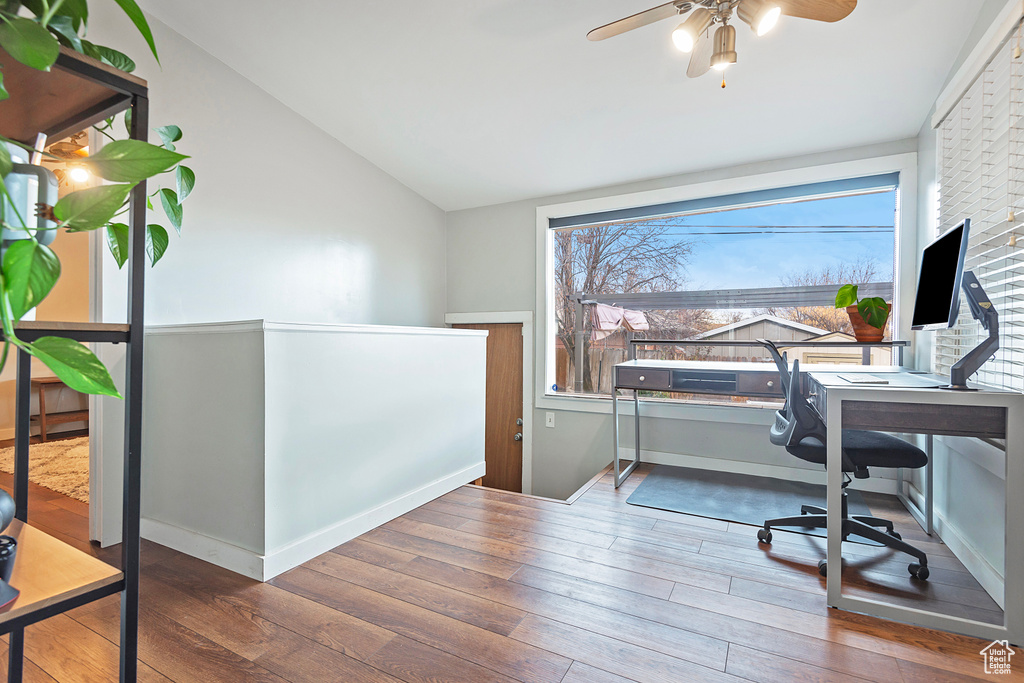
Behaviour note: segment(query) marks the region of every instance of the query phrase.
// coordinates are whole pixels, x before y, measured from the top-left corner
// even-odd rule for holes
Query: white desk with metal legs
[[[827,424],[827,497],[828,519],[827,557],[829,568],[841,566],[841,500],[842,490],[841,441],[843,427],[929,435],[973,436],[1005,441],[1005,486],[1007,491],[1005,517],[1004,624],[998,625],[842,594],[842,572],[829,571],[827,578],[827,599],[829,606],[994,640],[1006,639],[1013,643],[1024,643],[1024,534],[1020,532],[1024,519],[1024,458],[1024,394],[993,389],[974,391],[953,391],[934,388],[945,381],[942,377],[905,374],[887,375],[888,385],[853,384],[832,373],[815,369],[808,372],[808,396]]]

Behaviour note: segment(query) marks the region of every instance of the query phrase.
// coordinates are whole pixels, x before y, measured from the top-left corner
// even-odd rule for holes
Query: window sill
[[[731,405],[677,401],[672,400],[641,398],[641,416],[645,418],[672,419],[741,424],[770,425],[774,423],[775,411],[782,405]],[[612,415],[611,396],[554,395],[545,393],[536,400],[537,410],[554,410]],[[619,416],[631,416],[633,412],[633,398],[619,397]]]

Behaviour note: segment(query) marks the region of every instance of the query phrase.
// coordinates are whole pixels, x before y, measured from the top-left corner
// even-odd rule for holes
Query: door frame
[[[522,324],[523,348],[523,386],[522,390],[523,400],[522,412],[523,428],[522,494],[532,494],[533,422],[533,403],[534,393],[532,380],[533,366],[533,353],[532,344],[533,338],[534,316],[533,311],[506,311],[502,312],[445,313],[444,324],[450,326],[456,324]]]

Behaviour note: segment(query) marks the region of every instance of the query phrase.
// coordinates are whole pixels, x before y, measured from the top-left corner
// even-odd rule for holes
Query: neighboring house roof
[[[812,336],[820,336],[830,333],[826,330],[767,314],[757,316],[741,320],[737,322],[702,333],[694,337],[694,339],[704,339],[714,337],[729,331],[739,329],[762,322],[770,322],[785,327],[804,332]]]
[[[842,332],[836,332],[829,332],[807,340],[805,341],[823,341],[828,340],[851,341],[855,341],[855,336]]]

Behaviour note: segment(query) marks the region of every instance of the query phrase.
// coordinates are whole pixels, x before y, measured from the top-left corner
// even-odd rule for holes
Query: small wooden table
[[[47,415],[45,401],[45,390],[47,386],[56,385],[66,386],[63,381],[56,377],[40,377],[31,379],[31,386],[38,389],[39,414],[30,417],[30,422],[38,424],[40,429],[39,441],[43,442],[47,441],[47,431],[48,425],[75,422],[88,421],[89,415],[88,409],[82,410],[64,411]]]

